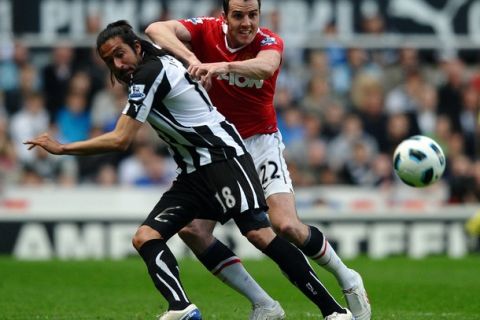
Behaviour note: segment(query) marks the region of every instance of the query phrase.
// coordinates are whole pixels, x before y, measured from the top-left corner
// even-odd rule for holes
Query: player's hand
[[[197,59],[194,55],[193,57],[187,60],[187,65],[188,67],[196,65],[200,65],[201,63],[201,61]]]
[[[188,71],[192,78],[196,80],[201,82],[201,83],[207,90],[211,87],[212,83],[212,78],[223,74],[227,74],[229,71],[227,62],[219,62],[215,63],[193,64],[189,66]]]
[[[200,82],[205,89],[205,90],[209,91],[212,85],[212,82],[211,77],[203,76],[202,76],[200,80]]]
[[[55,154],[57,155],[62,154],[63,149],[61,144],[57,141],[52,138],[48,133],[45,133],[33,139],[25,141],[26,142],[22,143],[28,146],[28,150],[30,150],[38,146],[41,147],[51,154]]]

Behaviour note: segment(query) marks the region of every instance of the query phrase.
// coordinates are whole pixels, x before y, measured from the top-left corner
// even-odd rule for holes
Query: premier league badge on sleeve
[[[261,46],[266,46],[276,44],[277,41],[276,40],[274,37],[266,37],[262,40],[261,41]]]
[[[146,96],[143,91],[144,91],[145,85],[143,85],[133,84],[129,89],[130,93],[129,91],[128,100],[131,102],[141,102]]]
[[[203,23],[203,19],[202,18],[198,18],[198,17],[196,18],[190,18],[185,21],[187,21],[195,25]]]

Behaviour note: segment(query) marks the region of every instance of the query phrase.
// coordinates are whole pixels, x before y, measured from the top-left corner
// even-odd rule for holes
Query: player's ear
[[[224,12],[222,12],[222,17],[224,21],[224,23],[228,25],[228,23],[227,14]]]
[[[142,47],[140,41],[136,40],[135,39],[134,45],[135,53],[138,55],[140,55],[142,51]]]

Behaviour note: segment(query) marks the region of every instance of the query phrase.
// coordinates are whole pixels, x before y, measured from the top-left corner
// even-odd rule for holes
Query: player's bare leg
[[[338,256],[335,251],[329,244],[326,238],[320,230],[315,227],[306,225],[301,222],[296,212],[294,195],[291,193],[277,193],[268,196],[267,201],[269,208],[269,217],[273,227],[277,233],[290,241],[300,248],[304,254],[308,256],[321,266],[333,274],[342,288],[344,294],[349,308],[357,320],[369,320],[371,317],[371,309],[367,294],[365,290],[361,276],[355,271],[348,268]]]
[[[252,303],[252,311],[250,317],[251,320],[262,319],[272,320],[279,319],[283,319],[285,314],[279,303],[271,298],[258,284],[251,276],[242,264],[240,259],[230,249],[212,235],[216,221],[196,219],[178,233],[182,239],[190,248],[206,268],[219,279],[244,296]]]

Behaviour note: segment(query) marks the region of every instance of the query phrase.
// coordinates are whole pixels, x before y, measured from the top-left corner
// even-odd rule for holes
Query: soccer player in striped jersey
[[[146,33],[157,44],[171,52],[187,65],[191,76],[201,80],[209,90],[210,97],[221,113],[236,126],[245,142],[247,149],[252,156],[263,187],[269,209],[268,214],[274,228],[279,234],[292,242],[306,255],[334,275],[342,289],[349,307],[357,320],[371,320],[371,308],[361,276],[355,271],[347,267],[338,256],[321,231],[314,226],[304,224],[299,218],[295,206],[293,187],[283,154],[284,146],[278,127],[273,101],[276,82],[283,56],[284,43],[280,37],[268,29],[259,26],[261,0],[223,0],[223,14],[221,18],[204,17],[156,22],[147,27]],[[224,247],[212,234],[214,227],[213,222],[196,220],[178,234],[206,266],[210,256],[215,256],[215,249]],[[234,283],[235,279],[245,277],[246,270],[237,268],[234,272],[229,266],[223,269],[223,277],[227,283]],[[236,289],[248,297],[252,295],[253,288],[245,286]],[[268,313],[270,309],[266,306],[253,312]]]
[[[266,214],[267,205],[252,159],[235,127],[220,114],[212,104],[204,88],[197,82],[192,80],[181,62],[136,35],[126,21],[121,20],[110,24],[97,36],[97,51],[116,79],[129,85],[128,102],[113,131],[87,140],[61,144],[46,133],[25,142],[29,149],[40,147],[53,154],[88,155],[127,149],[140,127],[147,121],[167,144],[177,164],[179,173],[169,190],[165,192],[133,237],[133,244],[143,259],[154,285],[168,302],[168,309],[159,320],[201,320],[200,311],[189,299],[181,283],[177,261],[166,244],[170,238],[194,219],[209,219],[224,223],[230,219],[234,220],[242,234],[255,246],[276,262],[288,279],[299,288],[306,297],[316,304],[328,319],[345,320],[352,319],[351,313],[339,305],[323,286],[301,252],[294,246],[274,233]]]

